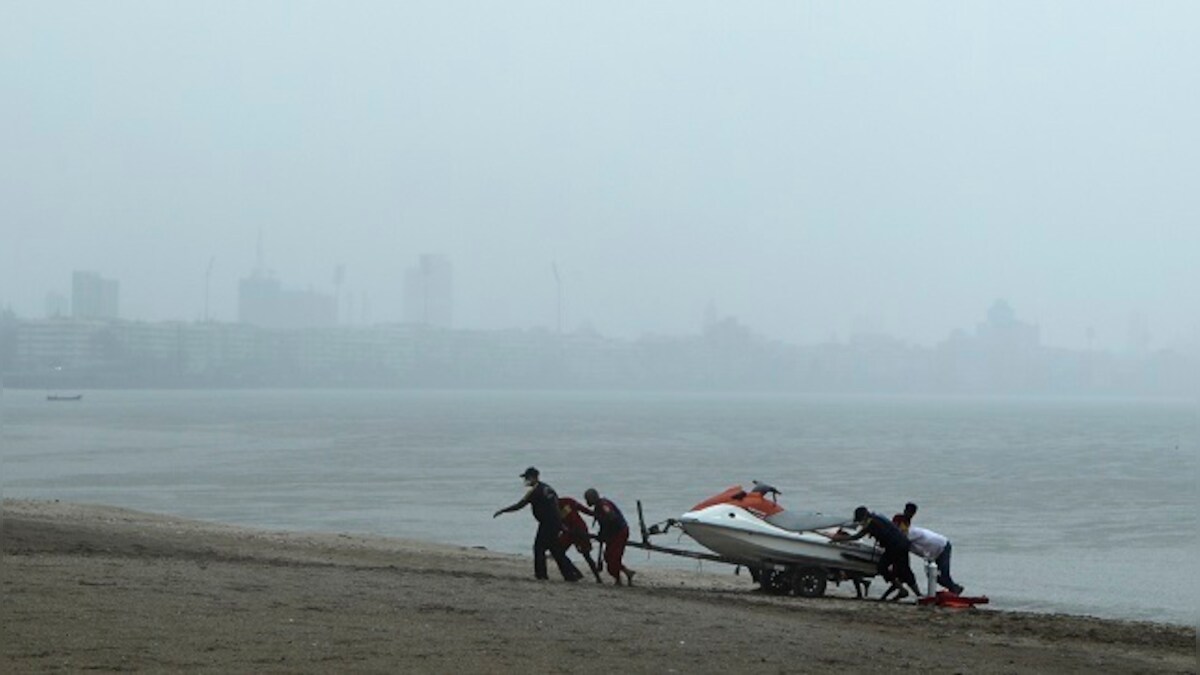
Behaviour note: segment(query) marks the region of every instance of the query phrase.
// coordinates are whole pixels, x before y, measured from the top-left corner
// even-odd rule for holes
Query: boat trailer
[[[678,520],[671,518],[646,526],[642,502],[637,500],[637,507],[640,541],[629,540],[626,546],[663,554],[734,565],[736,575],[743,566],[749,570],[753,580],[766,592],[775,595],[796,595],[809,598],[824,596],[829,581],[839,586],[843,581],[853,582],[857,597],[864,598],[874,576],[857,571],[818,564],[807,565],[778,561],[757,561],[753,563],[713,553],[659,545],[652,542],[651,537],[668,533],[673,529],[683,530]]]

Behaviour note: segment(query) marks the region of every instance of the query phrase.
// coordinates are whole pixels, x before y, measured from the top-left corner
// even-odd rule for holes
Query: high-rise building
[[[312,289],[304,290],[284,289],[280,282],[266,267],[262,231],[258,233],[255,267],[250,276],[240,280],[238,302],[238,322],[267,328],[290,329],[334,326],[337,322],[337,302],[335,297],[319,293]],[[335,286],[340,286],[343,270],[335,273]]]
[[[453,326],[453,271],[451,263],[446,256],[433,254],[423,254],[418,257],[417,265],[406,270],[404,285],[404,318],[406,322],[447,328]]]
[[[998,351],[1028,353],[1040,349],[1040,329],[1035,325],[1024,322],[1016,318],[1015,312],[1006,300],[998,299],[987,312],[987,321],[978,324],[976,333],[981,345],[994,352]]]
[[[78,270],[73,273],[72,283],[71,313],[73,318],[114,320],[118,318],[118,310],[119,286],[116,280],[105,279],[95,272]]]
[[[302,328],[331,326],[336,323],[336,304],[333,297],[310,290],[298,290],[284,289],[278,280],[268,274],[257,271],[249,277],[242,279],[239,284],[238,318],[240,322],[268,328]]]
[[[273,323],[274,306],[281,290],[279,281],[274,278],[257,271],[250,276],[239,280],[238,311],[238,322],[257,325],[267,325]]]
[[[47,294],[45,302],[45,310],[46,318],[63,318],[69,316],[70,301],[66,296],[58,292],[52,291]]]

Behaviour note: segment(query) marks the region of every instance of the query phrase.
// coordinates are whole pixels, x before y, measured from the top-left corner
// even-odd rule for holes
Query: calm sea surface
[[[5,390],[0,398],[0,490],[4,497],[50,498],[112,505],[266,528],[360,532],[431,540],[527,553],[534,529],[528,512],[492,519],[491,512],[521,497],[520,471],[532,463],[560,493],[577,496],[593,485],[635,517],[635,500],[643,500],[648,520],[666,519],[732,484],[764,479],[780,488],[788,508],[850,514],[859,503],[889,515],[911,500],[921,505],[917,523],[948,535],[954,544],[954,575],[972,593],[988,594],[998,608],[1061,612],[1195,624],[1200,598],[1196,577],[1198,409],[1196,402],[881,398],[703,394],[322,391],[89,391],[80,403],[46,402],[44,392]],[[651,564],[642,552],[629,553],[634,566]],[[726,566],[705,564],[707,572],[733,571]]]

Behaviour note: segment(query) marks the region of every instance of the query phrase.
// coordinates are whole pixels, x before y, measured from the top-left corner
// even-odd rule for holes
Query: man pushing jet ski
[[[908,586],[917,597],[921,596],[909,561],[910,541],[903,531],[890,520],[879,514],[871,512],[864,506],[859,506],[854,513],[854,519],[860,530],[854,534],[839,532],[828,536],[832,541],[843,542],[853,541],[869,535],[885,550],[877,562],[877,573],[893,584],[900,587],[896,600],[906,598],[909,594],[902,586]]]

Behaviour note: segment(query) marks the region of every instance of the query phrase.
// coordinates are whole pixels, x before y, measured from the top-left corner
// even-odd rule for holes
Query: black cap
[[[539,471],[534,467],[530,466],[518,477],[524,478],[528,478],[531,476],[536,477],[539,475]]]

